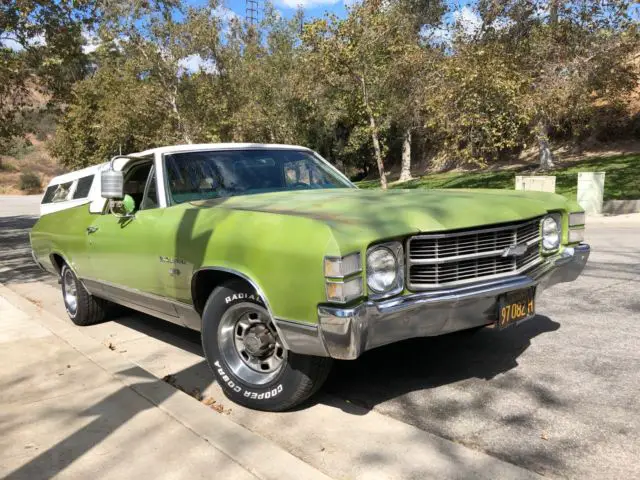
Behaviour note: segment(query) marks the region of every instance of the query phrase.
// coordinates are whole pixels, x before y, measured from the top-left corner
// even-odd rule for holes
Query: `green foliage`
[[[42,190],[41,180],[38,175],[30,171],[26,171],[21,173],[19,180],[19,189],[28,193],[40,193]]]
[[[302,11],[289,21],[270,11],[258,27],[224,16],[217,0],[193,9],[178,0],[55,1],[9,0],[1,9],[0,27],[24,47],[20,52],[0,47],[0,148],[4,148],[26,131],[34,131],[40,141],[51,137],[51,119],[58,114],[57,130],[49,144],[50,153],[67,169],[106,161],[110,156],[168,144],[198,142],[262,142],[301,144],[315,149],[353,177],[377,174],[384,185],[389,168],[398,165],[404,147],[405,158],[435,167],[488,166],[538,142],[542,151],[558,139],[611,138],[628,128],[628,94],[638,82],[637,70],[630,58],[640,48],[637,25],[625,0],[570,2],[551,2],[540,0],[478,1],[470,4],[482,22],[478,28],[451,21],[446,8],[457,8],[452,2],[417,0],[369,0],[352,4],[344,18],[305,19]],[[48,104],[42,122],[34,121],[37,114],[29,98],[35,89]],[[90,54],[81,50],[88,33],[96,38],[97,49]]]

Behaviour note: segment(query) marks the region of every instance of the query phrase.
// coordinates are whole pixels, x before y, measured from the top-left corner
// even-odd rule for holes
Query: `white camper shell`
[[[41,200],[40,211],[41,216],[85,204],[90,204],[89,209],[91,213],[102,213],[105,205],[106,200],[101,195],[101,172],[109,168],[109,162],[101,164],[55,177],[50,181]],[[120,171],[130,159],[122,158],[115,161],[115,168]]]

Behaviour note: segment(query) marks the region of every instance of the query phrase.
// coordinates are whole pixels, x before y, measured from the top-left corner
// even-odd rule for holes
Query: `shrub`
[[[1,157],[0,160],[0,171],[12,173],[13,172],[17,172],[18,168],[14,165],[5,161],[3,161]]]
[[[29,193],[40,193],[42,190],[41,179],[36,173],[28,171],[29,172],[22,172],[20,176],[19,186],[20,190],[25,191]]]

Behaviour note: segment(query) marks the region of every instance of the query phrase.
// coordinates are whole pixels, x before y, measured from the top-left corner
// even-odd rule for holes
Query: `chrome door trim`
[[[157,152],[154,155],[154,161],[156,176],[156,186],[158,194],[158,198],[159,202],[158,208],[165,208],[169,206],[168,196],[168,192],[166,186],[166,178],[164,166],[163,155]]]
[[[91,286],[91,292],[94,296],[105,299],[143,313],[198,331],[201,329],[201,318],[192,305],[165,297],[114,284],[100,280],[85,278],[85,282]],[[160,310],[150,307],[148,300],[145,304],[131,299],[141,298],[151,299],[158,303],[154,305],[169,305],[173,308]],[[121,295],[123,291],[127,295]]]

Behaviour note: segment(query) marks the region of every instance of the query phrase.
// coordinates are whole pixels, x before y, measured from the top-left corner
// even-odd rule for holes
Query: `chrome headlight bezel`
[[[548,254],[553,253],[558,251],[562,242],[562,217],[558,214],[549,214],[543,218],[540,224],[541,240],[541,248],[543,253]]]
[[[402,243],[397,241],[373,245],[367,250],[366,259],[366,265],[367,285],[369,292],[369,297],[373,299],[377,299],[389,297],[397,294],[404,290],[404,249]],[[371,262],[375,259],[371,256],[378,252],[388,255],[388,259],[393,261],[395,275],[392,281],[383,286],[376,284],[373,280],[377,274],[375,266]]]

